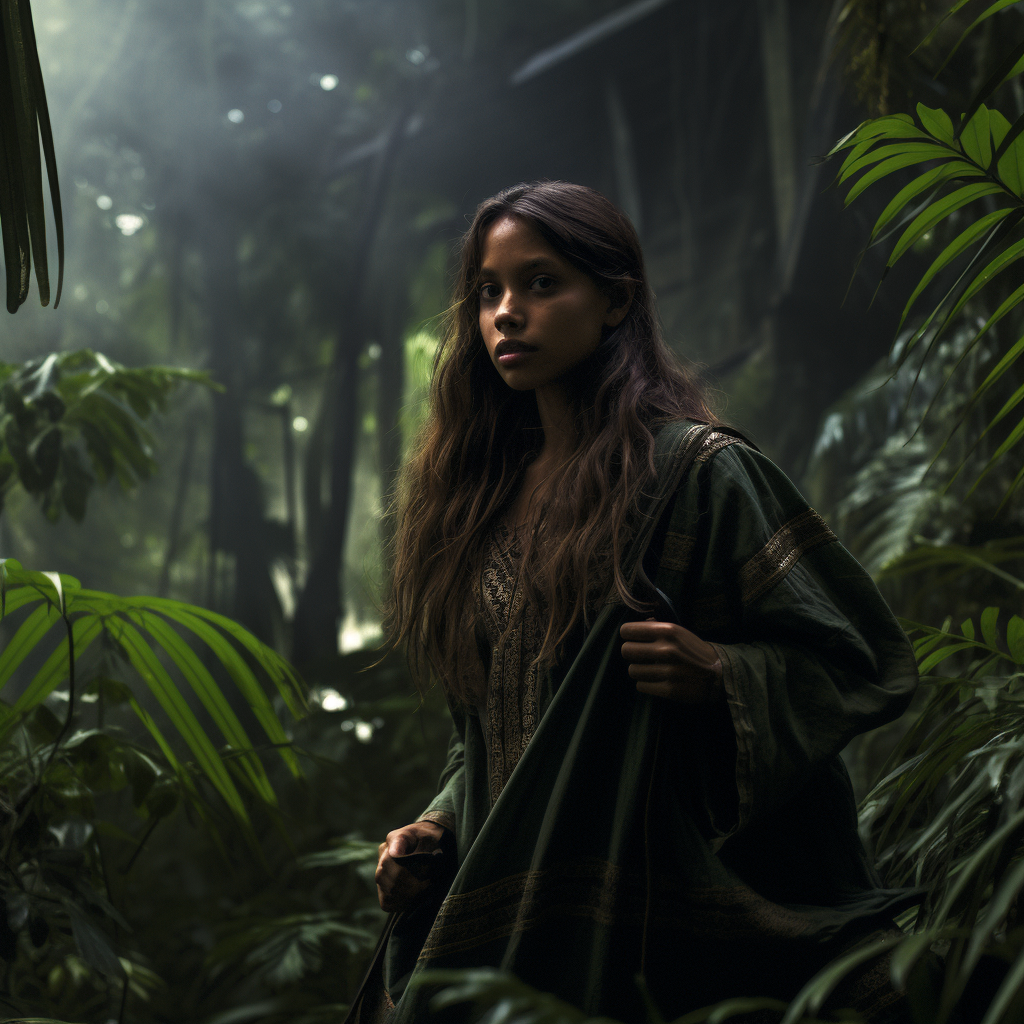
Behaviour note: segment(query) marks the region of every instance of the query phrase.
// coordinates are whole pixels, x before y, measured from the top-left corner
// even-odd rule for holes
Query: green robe
[[[918,679],[908,640],[866,573],[772,462],[733,436],[684,422],[666,425],[657,436],[658,489],[624,564],[629,579],[640,564],[674,603],[683,624],[718,647],[727,702],[702,711],[638,693],[620,653],[619,626],[636,614],[610,598],[541,686],[540,722],[493,807],[480,719],[453,706],[454,732],[440,791],[423,816],[448,826],[457,838],[458,874],[413,910],[398,916],[382,954],[383,979],[395,1024],[426,1020],[429,990],[408,987],[410,974],[437,968],[497,966],[594,1014],[633,1021],[647,1018],[635,979],[640,972],[665,1019],[733,995],[791,996],[819,967],[914,900],[903,890],[883,890],[857,836],[854,798],[839,752],[853,736],[894,719],[906,709]]]

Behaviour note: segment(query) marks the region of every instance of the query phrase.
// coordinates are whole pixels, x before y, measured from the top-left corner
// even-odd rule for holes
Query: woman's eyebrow
[[[547,256],[542,255],[529,260],[517,267],[517,271],[530,271],[538,269],[558,269],[558,265],[555,260]],[[478,275],[479,279],[490,277],[498,276],[498,271],[491,267],[485,266],[480,268]]]

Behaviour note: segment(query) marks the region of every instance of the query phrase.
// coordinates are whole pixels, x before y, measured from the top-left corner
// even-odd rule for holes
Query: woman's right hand
[[[375,878],[380,906],[386,912],[408,910],[431,884],[430,880],[420,880],[393,858],[415,853],[430,853],[439,847],[444,830],[442,826],[430,821],[421,820],[389,833],[379,848],[379,857]]]

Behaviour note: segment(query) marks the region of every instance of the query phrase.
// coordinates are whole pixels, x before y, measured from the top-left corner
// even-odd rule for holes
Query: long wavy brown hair
[[[422,692],[436,674],[450,698],[464,701],[479,698],[480,673],[464,672],[472,611],[466,598],[480,574],[488,533],[509,509],[522,484],[526,468],[541,449],[543,435],[533,391],[516,392],[502,381],[485,348],[479,325],[478,279],[483,243],[491,225],[507,216],[531,223],[557,253],[590,276],[618,307],[633,289],[628,312],[617,328],[606,333],[594,354],[573,371],[566,390],[572,395],[576,444],[569,463],[538,517],[541,527],[528,534],[521,554],[519,584],[548,623],[537,661],[549,667],[563,655],[567,638],[578,624],[586,628],[612,585],[622,603],[640,612],[649,608],[631,592],[620,563],[637,526],[643,497],[655,485],[654,433],[661,424],[682,418],[717,423],[701,386],[664,344],[638,238],[630,221],[602,194],[583,185],[548,181],[512,186],[480,204],[462,243],[460,267],[433,367],[428,418],[414,444],[398,487],[396,533],[390,557],[390,584],[383,613],[388,646],[405,648],[414,680]]]

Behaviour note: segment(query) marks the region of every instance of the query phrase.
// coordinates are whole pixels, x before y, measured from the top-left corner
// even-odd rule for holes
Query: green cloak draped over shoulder
[[[712,709],[696,709],[638,693],[621,656],[620,625],[637,614],[611,598],[543,684],[540,722],[493,807],[480,718],[453,706],[454,731],[440,792],[423,815],[453,830],[459,868],[449,889],[398,916],[382,953],[382,977],[395,1024],[428,1020],[429,989],[408,985],[411,976],[436,968],[496,966],[593,1014],[631,1021],[647,1018],[635,978],[640,973],[666,1019],[733,995],[772,995],[785,998],[850,943],[885,925],[915,897],[902,890],[883,890],[859,840],[851,786],[838,753],[853,736],[896,718],[907,707],[918,679],[912,647],[869,577],[779,469],[733,435],[686,422],[667,424],[657,435],[658,488],[623,565],[628,580],[642,567],[678,610],[682,624],[718,647],[727,701]]]

